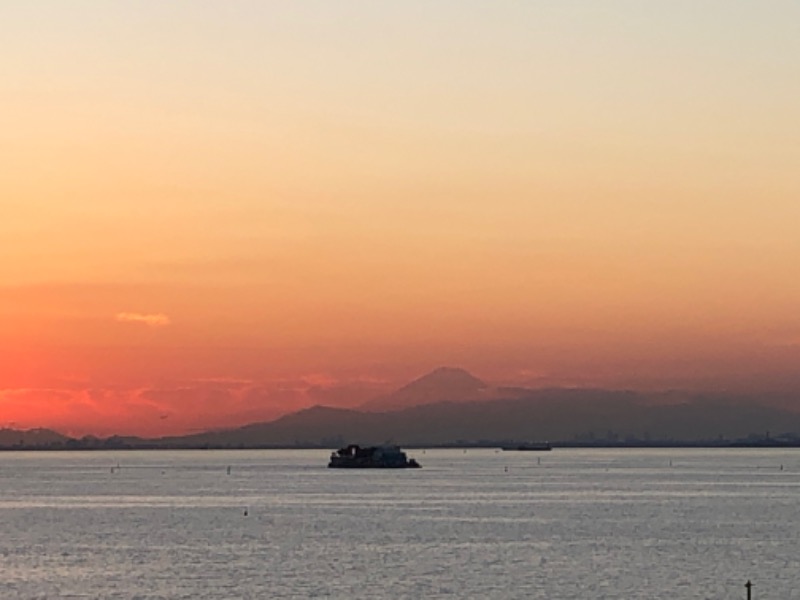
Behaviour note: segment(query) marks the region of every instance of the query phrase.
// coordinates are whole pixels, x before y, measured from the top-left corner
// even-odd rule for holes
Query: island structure
[[[332,453],[328,467],[333,468],[419,468],[422,466],[414,459],[409,459],[405,453],[399,447],[392,445],[361,447],[355,444],[351,444]]]

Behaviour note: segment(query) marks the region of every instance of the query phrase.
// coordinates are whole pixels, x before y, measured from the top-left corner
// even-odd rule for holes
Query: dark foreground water
[[[422,470],[382,471],[328,470],[326,451],[260,451],[0,453],[0,598],[184,598],[188,599],[275,598],[399,599],[403,598],[680,599],[744,599],[747,578],[755,583],[753,599],[800,599],[800,450],[556,450],[551,453],[437,450],[409,452],[424,465]]]

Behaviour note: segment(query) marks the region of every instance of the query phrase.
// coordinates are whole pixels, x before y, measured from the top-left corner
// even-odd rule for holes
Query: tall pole
[[[747,600],[751,600],[751,592],[753,585],[749,579],[745,585],[745,587],[747,591]]]

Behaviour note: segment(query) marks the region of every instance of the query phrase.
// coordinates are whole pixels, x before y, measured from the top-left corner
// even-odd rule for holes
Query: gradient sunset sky
[[[178,433],[268,419],[316,403],[354,405],[442,365],[462,366],[487,381],[536,387],[557,385],[800,393],[800,2],[784,0],[356,1],[169,1],[33,0],[1,3],[0,21],[0,427],[50,427],[73,434]]]

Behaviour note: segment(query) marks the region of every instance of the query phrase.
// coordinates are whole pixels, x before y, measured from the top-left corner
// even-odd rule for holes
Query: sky
[[[320,403],[353,406],[443,365],[464,367],[485,380],[514,385],[716,390],[740,393],[800,394],[800,4],[794,1],[696,0],[366,1],[162,1],[37,0],[0,4],[0,427],[51,427],[68,433],[161,435],[240,425]]]

